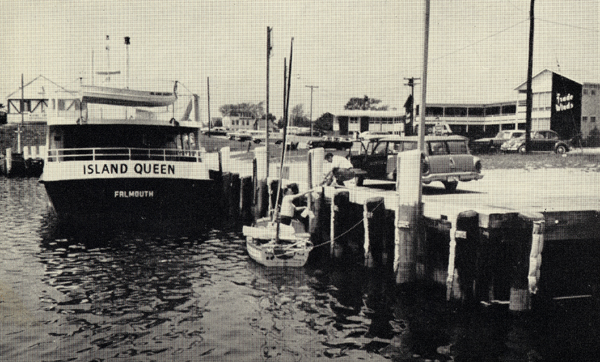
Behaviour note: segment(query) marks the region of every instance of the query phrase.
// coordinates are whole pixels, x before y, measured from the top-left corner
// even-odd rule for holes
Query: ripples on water
[[[591,351],[586,343],[596,340],[587,315],[576,323],[579,328],[562,326],[559,319],[550,321],[509,315],[503,310],[478,308],[467,314],[448,308],[436,298],[402,294],[381,275],[375,275],[354,265],[329,267],[326,262],[315,262],[305,268],[291,269],[267,269],[249,260],[239,231],[164,222],[124,223],[118,220],[104,221],[99,224],[61,225],[48,209],[45,191],[34,179],[12,180],[0,179],[0,262],[0,354],[2,361],[200,361],[309,361],[334,359],[344,361],[393,359],[421,361],[431,359],[527,361],[560,359],[569,360],[580,351]],[[556,340],[580,343],[574,349],[540,339],[558,333]],[[544,328],[555,328],[557,333],[544,332]],[[552,317],[560,318],[563,309]]]

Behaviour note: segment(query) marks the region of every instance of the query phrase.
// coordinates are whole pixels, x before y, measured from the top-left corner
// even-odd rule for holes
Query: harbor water
[[[390,277],[381,271],[364,269],[358,261],[333,265],[325,259],[309,261],[307,267],[292,269],[268,269],[249,260],[239,225],[234,226],[160,220],[103,220],[97,223],[62,224],[58,221],[49,206],[44,187],[35,179],[1,179],[0,184],[0,361],[384,361],[575,361],[598,360],[598,309],[591,298],[560,301],[531,313],[511,314],[505,305],[460,306],[447,304],[439,291],[421,289],[409,291],[398,288]]]

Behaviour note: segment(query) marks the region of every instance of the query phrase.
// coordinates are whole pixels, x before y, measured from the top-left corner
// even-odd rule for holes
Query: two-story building
[[[600,115],[600,83],[579,83],[550,70],[544,70],[532,78],[532,130],[550,129],[556,131],[562,138],[569,139],[580,134],[584,140],[596,138],[600,144],[600,129],[598,122]],[[442,123],[449,125],[453,133],[466,136],[473,139],[492,136],[501,130],[526,129],[526,92],[527,86],[526,82],[516,87],[515,101],[511,101],[482,104],[459,104],[427,103],[425,121],[427,125]],[[402,112],[390,111],[342,111],[335,116],[333,127],[335,135],[350,136],[357,132],[386,132],[410,135],[416,133],[416,127],[419,123],[419,105],[416,104],[414,122]]]

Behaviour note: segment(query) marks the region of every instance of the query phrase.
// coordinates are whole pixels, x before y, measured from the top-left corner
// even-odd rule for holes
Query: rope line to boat
[[[314,249],[315,248],[326,245],[344,236],[351,231],[360,225],[364,223],[365,217],[363,217],[363,218],[351,227],[339,235],[338,235],[332,239],[324,242],[320,244],[314,246]],[[382,205],[384,204],[384,201],[382,200],[374,207],[372,211],[374,211]]]
[[[338,235],[332,239],[319,244],[313,245],[313,249],[329,244],[338,239],[342,237],[360,225],[364,223],[365,218],[364,216],[361,220],[356,223],[351,227],[339,235]],[[382,200],[374,207],[372,211],[374,211],[382,205],[384,204],[384,201]],[[279,254],[278,255],[278,256],[282,256],[288,254],[292,254],[296,252],[294,251],[286,251],[286,252]],[[291,249],[295,245],[298,243],[295,243],[288,246],[285,246],[285,249]]]

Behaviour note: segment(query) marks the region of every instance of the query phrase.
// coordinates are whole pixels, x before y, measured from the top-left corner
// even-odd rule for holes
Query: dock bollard
[[[477,212],[472,210],[468,210],[459,213],[450,232],[450,250],[447,287],[447,301],[453,296],[456,298],[460,298],[464,301],[474,301],[474,289],[476,281],[480,240],[479,231],[479,216]]]

